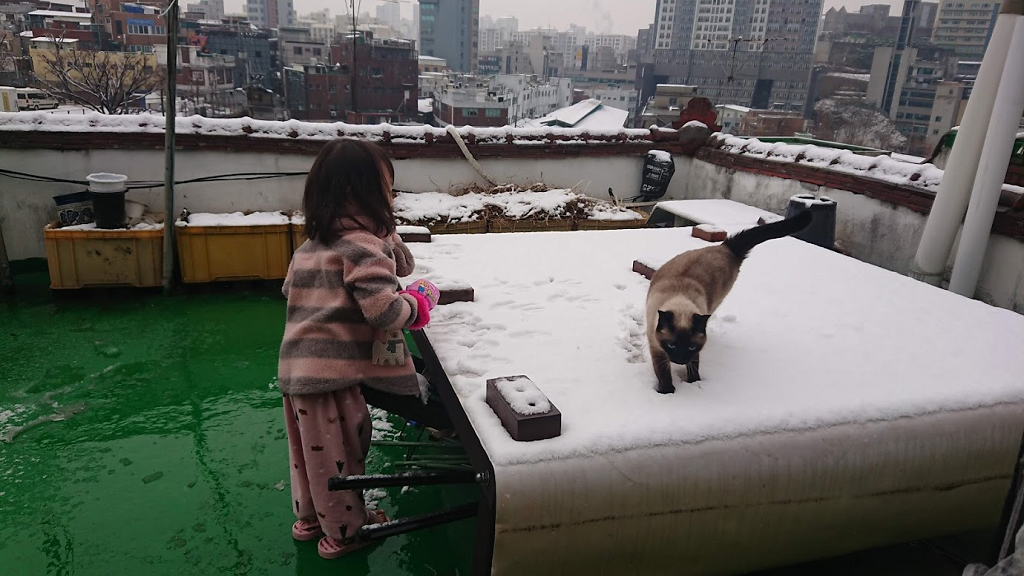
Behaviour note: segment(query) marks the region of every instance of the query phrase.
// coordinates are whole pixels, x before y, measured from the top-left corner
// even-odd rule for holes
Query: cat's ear
[[[671,330],[675,327],[674,312],[669,311],[658,310],[658,319],[657,330]]]
[[[705,333],[710,315],[693,314],[691,331],[695,333]]]

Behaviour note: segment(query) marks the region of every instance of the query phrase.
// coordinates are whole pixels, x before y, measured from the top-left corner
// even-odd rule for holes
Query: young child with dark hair
[[[294,512],[298,520],[292,525],[293,538],[304,541],[319,538],[318,553],[329,560],[354,550],[353,537],[363,525],[388,521],[383,511],[367,512],[360,490],[327,491],[329,477],[364,474],[371,436],[371,419],[360,386],[395,395],[419,396],[420,388],[412,360],[404,344],[402,329],[422,329],[429,321],[429,312],[436,304],[440,293],[432,283],[421,279],[403,291],[398,279],[412,273],[414,258],[397,234],[392,206],[393,165],[382,149],[371,143],[353,140],[337,140],[326,145],[315,161],[306,181],[303,203],[308,240],[295,253],[282,290],[288,301],[286,322],[279,363],[279,385],[282,392],[289,445],[290,478]]]

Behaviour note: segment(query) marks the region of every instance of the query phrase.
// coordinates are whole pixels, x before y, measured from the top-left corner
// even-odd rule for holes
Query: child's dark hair
[[[303,210],[305,214],[305,233],[309,239],[327,243],[335,234],[334,228],[339,217],[360,215],[371,233],[387,236],[395,232],[396,226],[382,170],[387,170],[394,180],[394,168],[392,162],[380,147],[370,142],[348,139],[338,139],[326,145],[315,160],[307,177],[303,199]]]

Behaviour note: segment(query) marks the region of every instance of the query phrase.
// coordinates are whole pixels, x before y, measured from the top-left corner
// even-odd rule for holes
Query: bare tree
[[[817,102],[814,108],[816,119],[814,132],[817,137],[843,143],[892,151],[903,151],[908,143],[906,137],[900,133],[893,122],[879,110],[855,104],[842,102],[831,99],[824,99]]]
[[[8,31],[0,30],[0,73],[17,73],[17,56],[14,51],[13,46],[13,38]]]
[[[35,73],[36,80],[52,93],[66,100],[102,113],[113,114],[127,114],[132,103],[144,97],[148,93],[162,85],[163,72],[155,66],[155,59],[149,60],[144,54],[91,51],[64,47],[60,39],[53,43],[55,48],[48,53],[40,56],[44,70]]]

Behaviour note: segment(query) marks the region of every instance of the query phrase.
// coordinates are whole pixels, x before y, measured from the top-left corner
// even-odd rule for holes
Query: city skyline
[[[581,25],[594,32],[633,35],[654,22],[656,0],[560,0],[557,4],[547,0],[480,0],[480,13],[491,17],[514,16],[519,19],[521,30],[550,26],[563,31],[571,24]],[[297,14],[304,14],[328,8],[332,15],[346,14],[347,2],[334,0],[294,0],[294,7]],[[823,9],[846,7],[848,11],[857,12],[861,6],[873,4],[887,4],[893,7],[892,14],[899,14],[903,4],[903,0],[825,0]],[[373,14],[377,5],[391,2],[389,0],[357,0],[357,8],[362,12]],[[229,13],[245,13],[245,0],[225,0],[225,10]],[[398,0],[402,10],[402,17],[411,19],[416,0]]]

